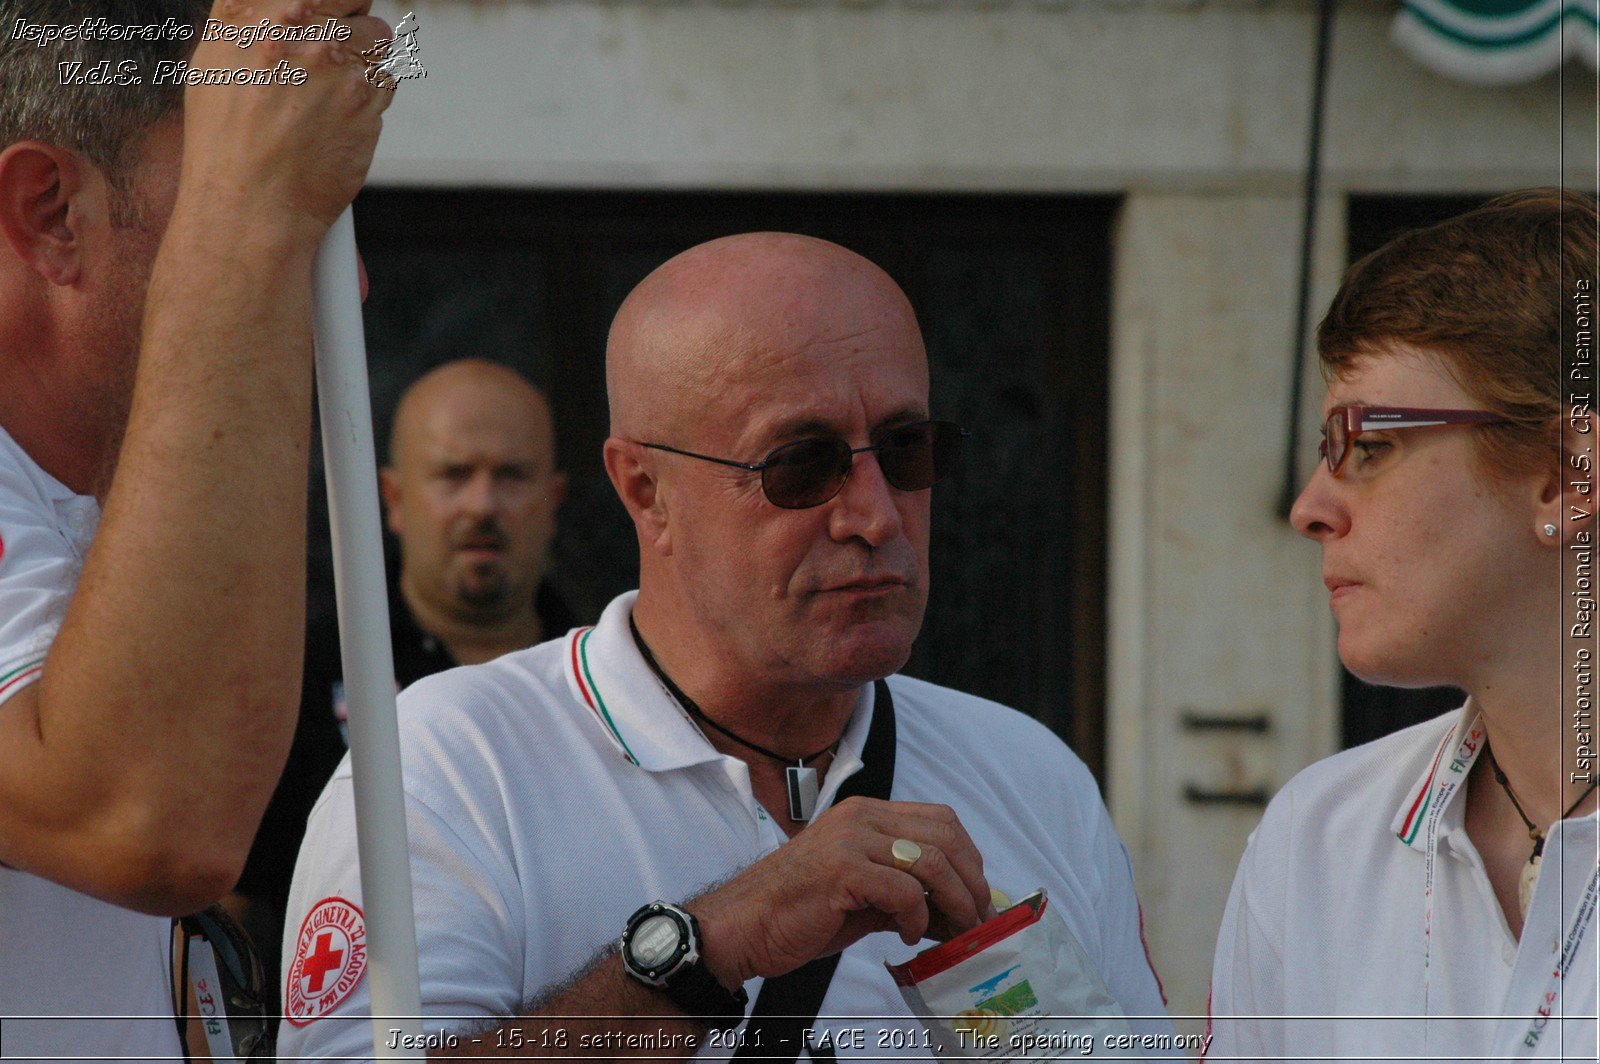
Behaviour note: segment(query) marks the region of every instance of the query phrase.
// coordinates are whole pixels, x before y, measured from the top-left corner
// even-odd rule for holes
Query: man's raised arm
[[[271,84],[192,85],[185,92],[179,188],[151,276],[131,408],[97,536],[38,682],[0,704],[0,861],[124,907],[159,913],[190,912],[231,887],[285,758],[295,725],[304,621],[305,500],[312,382],[311,265],[318,242],[364,181],[390,94],[367,83],[359,53],[387,34],[382,22],[367,16],[369,0],[220,1],[212,16],[233,23],[313,24],[332,17],[351,32],[343,42],[202,42],[192,67],[305,71]],[[61,192],[59,255],[93,255],[69,188]]]

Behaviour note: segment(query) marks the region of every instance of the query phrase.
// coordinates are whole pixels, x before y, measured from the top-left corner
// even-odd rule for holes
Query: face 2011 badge
[[[308,913],[297,936],[294,956],[287,974],[285,990],[285,1018],[294,1026],[304,1026],[329,1012],[352,992],[359,983],[367,968],[367,948],[364,918],[360,908],[337,896],[319,901]]]

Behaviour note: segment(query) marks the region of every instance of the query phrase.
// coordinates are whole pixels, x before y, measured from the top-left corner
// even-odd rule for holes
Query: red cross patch
[[[286,977],[285,998],[285,1018],[294,1026],[304,1026],[329,1012],[352,992],[363,977],[367,964],[367,945],[363,914],[359,908],[341,897],[329,897],[314,905],[303,922],[296,940],[295,953]]]

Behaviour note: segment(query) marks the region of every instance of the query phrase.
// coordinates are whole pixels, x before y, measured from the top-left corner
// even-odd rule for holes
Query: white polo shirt
[[[33,875],[0,865],[0,1052],[6,1057],[54,1056],[76,1060],[105,1056],[129,1058],[180,1054],[169,998],[170,921],[116,907]],[[9,698],[39,678],[46,654],[60,626],[99,517],[94,499],[76,495],[42,469],[0,428],[0,714],[6,713]]]
[[[1519,942],[1512,935],[1464,823],[1466,778],[1483,747],[1484,730],[1470,701],[1463,709],[1324,760],[1297,775],[1271,802],[1243,857],[1221,926],[1212,987],[1212,1060],[1337,1059],[1597,1059],[1597,936],[1594,914],[1600,858],[1600,820],[1595,815],[1557,823],[1546,840],[1541,875]]]
[[[488,663],[425,678],[401,695],[400,717],[424,1009],[430,1031],[457,1030],[516,1015],[618,938],[631,912],[651,899],[687,900],[746,867],[787,840],[754,796],[746,764],[715,750],[667,693],[635,647],[627,622],[634,594],[613,601],[598,625]],[[1129,859],[1083,763],[1041,724],[996,704],[905,677],[893,677],[897,745],[892,798],[952,805],[983,854],[989,882],[1015,897],[1043,885],[1126,1012],[1158,1018],[1134,1023],[1135,1032],[1172,1036],[1158,987],[1143,950]],[[284,947],[286,1022],[280,1030],[280,1053],[317,1059],[370,1054],[372,1034],[349,759],[336,772],[311,815],[290,895]],[[821,1010],[822,1017],[876,1015],[890,1019],[821,1019],[819,1029],[867,1029],[867,1055],[882,1055],[878,1040],[921,1031],[882,965],[914,954],[892,934],[875,934],[845,950]],[[872,686],[866,686],[821,789],[818,809],[829,806],[841,783],[858,769],[873,710]]]

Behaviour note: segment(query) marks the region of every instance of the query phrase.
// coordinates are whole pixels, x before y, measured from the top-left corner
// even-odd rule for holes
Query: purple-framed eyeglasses
[[[1338,476],[1355,442],[1364,431],[1387,430],[1457,425],[1481,425],[1502,423],[1511,420],[1490,411],[1478,410],[1368,406],[1349,405],[1332,408],[1323,426],[1319,455],[1325,459],[1331,475]]]

